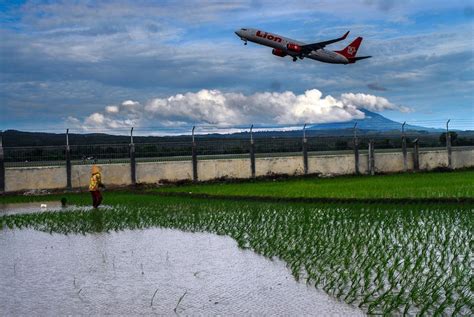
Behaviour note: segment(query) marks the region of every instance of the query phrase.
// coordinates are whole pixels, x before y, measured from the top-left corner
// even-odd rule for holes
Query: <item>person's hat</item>
[[[100,168],[96,165],[93,165],[92,168],[91,172],[93,173],[91,174],[95,174],[100,172]]]

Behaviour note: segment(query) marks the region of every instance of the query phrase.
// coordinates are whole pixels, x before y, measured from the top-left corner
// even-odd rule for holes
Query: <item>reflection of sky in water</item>
[[[151,229],[80,235],[49,234],[28,229],[0,231],[0,248],[2,252],[0,259],[0,310],[8,315],[25,315],[33,313],[37,315],[98,314],[126,315],[153,314],[175,315],[174,310],[180,297],[186,293],[176,310],[177,314],[230,315],[305,315],[309,314],[326,315],[361,315],[360,311],[350,307],[305,284],[296,282],[283,262],[271,261],[248,250],[240,250],[232,238],[203,233],[187,233],[176,230],[155,228]],[[152,307],[151,300],[156,290]]]

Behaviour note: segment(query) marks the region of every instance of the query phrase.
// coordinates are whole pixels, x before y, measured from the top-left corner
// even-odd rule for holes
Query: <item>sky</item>
[[[61,131],[68,127],[73,131],[127,131],[131,126],[151,134],[174,129],[188,129],[191,125],[220,127],[260,125],[264,126],[347,121],[364,117],[363,109],[375,111],[393,120],[431,127],[443,127],[448,119],[452,128],[474,129],[474,1],[377,0],[265,1],[252,0],[232,1],[148,1],[134,0],[112,1],[0,1],[0,130],[13,129],[31,131]],[[310,43],[336,38],[351,30],[347,40],[326,47],[333,50],[342,49],[358,36],[365,38],[357,54],[374,56],[351,65],[331,65],[307,59],[295,62],[272,55],[270,48],[251,43],[246,46],[233,32],[242,27],[252,27]]]

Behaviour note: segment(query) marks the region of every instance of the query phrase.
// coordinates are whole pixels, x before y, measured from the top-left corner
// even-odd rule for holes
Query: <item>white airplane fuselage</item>
[[[267,32],[255,29],[248,28],[246,29],[241,29],[235,32],[242,40],[246,42],[249,41],[279,50],[290,56],[295,57],[303,58],[300,54],[287,49],[288,44],[295,44],[301,46],[307,45],[305,43],[272,33]],[[308,58],[322,62],[336,64],[348,64],[349,60],[344,56],[336,52],[323,49],[317,49],[319,50],[314,50],[309,53],[304,55],[304,58]]]

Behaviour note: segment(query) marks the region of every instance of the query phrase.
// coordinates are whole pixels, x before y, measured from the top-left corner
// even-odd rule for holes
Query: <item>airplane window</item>
[[[243,28],[240,30],[247,31],[247,29]]]

